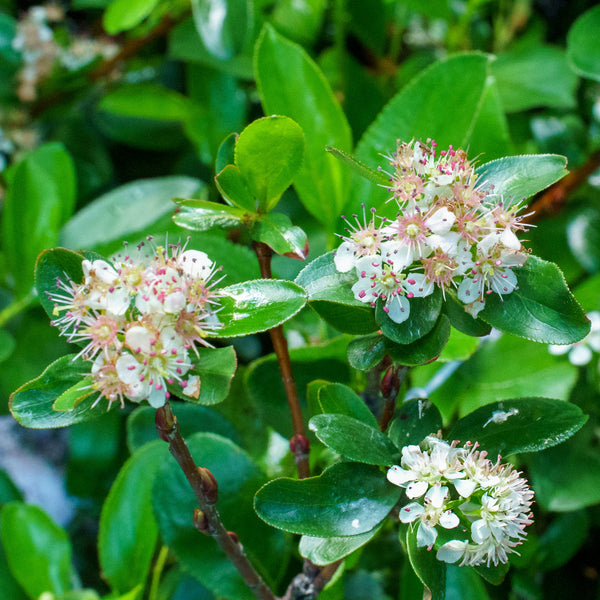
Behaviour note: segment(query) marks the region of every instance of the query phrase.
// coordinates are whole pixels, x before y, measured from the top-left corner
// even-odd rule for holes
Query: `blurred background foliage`
[[[41,250],[58,245],[108,254],[145,238],[180,240],[190,234],[172,223],[173,198],[220,199],[214,180],[221,142],[263,114],[286,114],[302,125],[308,142],[303,186],[319,196],[288,189],[278,208],[309,235],[309,261],[334,247],[342,211],[353,212],[365,198],[365,184],[352,179],[323,149],[327,143],[361,156],[361,141],[381,134],[373,122],[382,110],[400,110],[397,137],[434,135],[444,143],[466,144],[480,162],[512,154],[557,153],[568,157],[570,176],[533,200],[538,227],[527,233],[534,254],[557,263],[586,311],[600,310],[600,8],[585,0],[81,0],[46,6],[0,0],[0,190],[1,195],[0,312],[0,414],[8,415],[8,396],[69,349],[53,330],[32,291],[34,261]],[[572,365],[566,356],[552,356],[544,346],[506,335],[479,340],[455,333],[439,361],[413,370],[402,393],[428,394],[448,422],[487,403],[523,396],[546,396],[573,401],[591,416],[587,425],[566,444],[520,460],[532,479],[537,496],[537,523],[504,585],[494,589],[456,568],[449,568],[446,598],[548,598],[600,598],[600,554],[596,537],[600,528],[599,377],[597,351],[589,365]],[[0,504],[23,498],[40,505],[69,533],[76,576],[67,551],[59,581],[79,580],[84,587],[108,593],[107,582],[99,576],[96,542],[101,507],[129,453],[155,438],[150,410],[127,408],[66,430],[30,432],[17,427],[7,415],[0,423]],[[295,473],[285,442],[291,431],[277,366],[267,335],[254,335],[234,341],[240,364],[228,399],[216,407],[182,406],[184,433],[197,434],[218,454],[224,436],[244,448],[269,477]],[[340,335],[307,308],[285,325],[302,402],[311,410],[311,381],[328,380],[364,388],[364,374],[347,366],[346,351],[350,337]],[[393,530],[384,530],[363,552],[352,554],[341,577],[322,597],[356,599],[420,598],[422,589],[401,557]],[[191,232],[191,243],[223,266],[227,285],[260,276],[244,230]],[[170,570],[155,598],[198,599],[215,597],[188,573],[197,568],[210,580],[210,569],[184,561]],[[301,567],[290,539],[270,535],[264,568],[281,588]],[[0,590],[8,600],[32,597],[43,587],[17,584],[0,551]],[[45,530],[57,548],[64,546],[63,529],[46,526],[45,515],[33,508],[28,513],[6,512],[2,532],[10,532],[10,520],[27,519]],[[277,277],[294,280],[304,263],[278,255],[273,264]],[[230,491],[251,510],[254,487],[233,484]],[[328,450],[315,444],[311,459],[315,469],[330,463]],[[248,465],[249,480],[263,478]],[[180,515],[166,512],[162,518],[176,522]],[[185,536],[168,542],[185,548]]]

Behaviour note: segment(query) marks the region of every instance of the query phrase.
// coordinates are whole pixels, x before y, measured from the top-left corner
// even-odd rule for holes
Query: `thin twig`
[[[242,547],[234,533],[227,531],[222,522],[215,504],[217,500],[217,482],[207,469],[200,468],[195,464],[188,447],[179,430],[177,420],[167,402],[163,407],[156,409],[156,425],[160,438],[169,443],[169,450],[183,471],[197,499],[199,506],[194,515],[194,525],[202,532],[213,537],[235,567],[258,600],[276,600],[276,596],[256,571],[246,556]]]
[[[395,366],[391,365],[387,370],[381,382],[380,388],[384,401],[384,410],[380,422],[380,428],[382,432],[386,431],[393,416],[395,410],[397,398],[401,387],[408,372],[409,367],[403,366]]]
[[[274,350],[278,360],[292,421],[294,436],[290,442],[290,447],[295,457],[299,478],[305,478],[310,476],[310,470],[308,458],[309,444],[304,425],[303,415],[301,410],[294,378],[286,339],[281,325],[269,330]],[[261,276],[266,279],[272,279],[271,263],[272,251],[268,246],[261,242],[254,242],[254,248],[259,264]]]

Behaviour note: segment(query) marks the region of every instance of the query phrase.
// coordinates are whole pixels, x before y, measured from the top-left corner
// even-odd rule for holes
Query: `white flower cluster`
[[[146,399],[154,407],[161,407],[169,397],[167,385],[179,383],[184,394],[198,398],[201,383],[196,375],[184,377],[193,367],[189,353],[190,348],[196,352],[195,343],[208,345],[205,338],[221,326],[217,318],[219,293],[211,289],[211,280],[217,269],[205,252],[187,249],[179,244],[170,246],[169,250],[158,247],[149,252],[142,243],[135,252],[118,254],[108,262],[104,260],[82,260],[83,282],[57,280],[57,292],[47,293],[53,304],[56,318],[52,322],[69,341],[85,345],[77,356],[91,362],[91,390],[100,394],[94,405],[102,398],[107,398],[110,407],[117,399],[123,407],[125,398],[138,402]]]
[[[573,344],[559,345],[549,345],[549,352],[554,355],[568,354],[569,361],[574,365],[579,366],[583,366],[590,363],[595,353],[600,353],[600,312],[596,311],[592,311],[586,315],[591,323],[590,331],[585,338]]]
[[[510,465],[490,462],[485,451],[478,451],[476,446],[468,443],[462,448],[457,448],[457,441],[450,444],[434,436],[428,436],[419,446],[411,445],[403,448],[401,466],[392,466],[386,475],[390,482],[404,488],[409,499],[418,499],[401,508],[399,516],[403,523],[419,522],[417,533],[417,546],[431,549],[437,540],[439,526],[448,530],[466,531],[470,539],[462,539],[461,534],[440,546],[436,555],[439,560],[449,563],[460,561],[460,565],[498,564],[507,562],[507,556],[526,536],[525,527],[533,522],[530,508],[534,497],[525,479]]]
[[[464,151],[450,148],[438,154],[433,140],[429,146],[414,140],[409,143],[398,143],[396,154],[388,159],[394,170],[390,177],[390,190],[400,210],[395,220],[382,219],[380,224],[375,224],[375,209],[369,222],[364,218],[362,224],[354,214],[356,225],[349,224],[348,233],[334,255],[338,272],[356,272],[357,280],[352,289],[356,299],[374,306],[378,298],[385,302],[384,309],[393,321],[400,323],[409,318],[410,306],[409,299],[431,295],[437,285],[444,292],[450,286],[457,288],[457,296],[474,318],[484,306],[487,293],[508,294],[517,288],[517,279],[511,268],[523,266],[527,257],[515,233],[527,227],[517,214],[521,208],[517,203],[506,207],[502,201],[477,185],[477,176]]]

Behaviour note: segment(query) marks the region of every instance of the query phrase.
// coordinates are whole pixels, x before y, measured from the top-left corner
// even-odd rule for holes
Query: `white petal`
[[[414,297],[424,297],[430,295],[435,289],[433,282],[426,281],[425,275],[418,273],[409,273],[407,277],[403,282],[403,288],[406,290],[407,294],[413,294]]]
[[[213,263],[207,255],[203,252],[195,250],[187,250],[178,257],[178,263],[187,275],[204,279],[211,273]]]
[[[371,287],[371,283],[369,279],[365,277],[366,278],[360,278],[351,288],[355,298],[356,299],[362,302],[367,303],[373,302],[376,298],[376,297],[372,295]]]
[[[572,365],[581,366],[589,363],[592,358],[592,351],[587,345],[578,344],[573,346],[569,353],[568,358]]]
[[[437,508],[441,508],[444,504],[448,496],[448,487],[438,485],[434,485],[426,492],[425,499],[429,501],[433,506]]]
[[[492,284],[491,287],[493,291],[501,295],[510,293],[516,288],[517,284],[517,278],[515,274],[512,270],[508,269],[503,269],[502,275],[495,275],[492,280]]]
[[[423,481],[416,481],[408,485],[406,490],[406,494],[408,498],[417,498],[423,496],[429,487],[427,482]]]
[[[150,353],[152,349],[151,341],[153,340],[151,332],[143,326],[136,325],[131,327],[126,331],[125,338],[125,342],[127,346],[136,352]]]
[[[491,536],[491,531],[489,527],[483,519],[480,519],[471,524],[471,536],[474,542],[480,544],[486,542]]]
[[[465,311],[469,313],[473,318],[477,318],[477,316],[481,310],[485,307],[485,300],[481,299],[474,302],[465,306]]]
[[[177,291],[172,293],[167,296],[164,302],[164,308],[165,312],[172,314],[178,313],[184,309],[186,305],[186,298],[182,291]]]
[[[450,232],[443,235],[437,234],[430,235],[427,239],[427,243],[431,248],[440,250],[450,256],[456,256],[458,253],[458,245],[461,240],[460,235],[456,232]]]
[[[500,235],[500,240],[502,244],[506,247],[511,249],[518,250],[521,248],[521,244],[516,235],[510,228],[506,228]]]
[[[410,305],[408,299],[404,296],[397,295],[390,298],[386,304],[386,305],[389,310],[388,315],[393,322],[397,323],[401,323],[408,319],[410,312]]]
[[[417,547],[428,547],[433,546],[437,537],[437,530],[433,527],[427,525],[421,522],[417,531]]]
[[[435,234],[443,235],[448,233],[456,220],[455,214],[449,211],[447,207],[442,207],[426,220],[427,227]]]
[[[106,311],[115,316],[119,316],[124,315],[129,307],[131,299],[127,291],[123,288],[119,287],[108,293],[106,299]]]
[[[571,349],[573,345],[572,344],[568,344],[560,345],[552,344],[548,346],[549,353],[553,355],[563,355],[569,352]]]
[[[127,353],[125,353],[118,358],[115,366],[119,379],[125,384],[130,385],[138,381],[139,381],[140,373],[142,366],[133,356]]]
[[[460,522],[458,516],[453,513],[451,510],[446,511],[440,516],[439,521],[440,525],[446,529],[450,529],[454,528],[458,526]]]
[[[412,263],[414,259],[414,255],[411,249],[407,246],[394,241],[382,243],[380,247],[381,254],[391,266],[392,264],[395,271],[396,272],[400,271]]]
[[[343,242],[337,249],[334,256],[334,263],[338,272],[348,272],[355,266],[356,260],[354,253],[355,246],[349,242]]]
[[[471,496],[477,486],[476,482],[470,479],[460,479],[458,480],[453,480],[454,487],[460,496],[464,498]]]
[[[457,295],[459,300],[464,303],[467,304],[473,303],[479,299],[481,294],[481,278],[476,283],[473,278],[465,277],[458,286]]]
[[[412,502],[405,506],[400,509],[399,516],[400,521],[404,523],[408,523],[412,522],[420,516],[424,512],[424,508],[420,503]]]
[[[165,389],[157,390],[154,386],[150,386],[150,392],[147,399],[149,403],[152,407],[157,408],[161,407],[166,403]]]
[[[440,547],[437,552],[436,557],[439,560],[451,564],[456,562],[463,557],[468,543],[467,541],[455,540],[451,540]]]
[[[393,484],[404,488],[404,484],[415,479],[415,473],[412,471],[406,470],[399,466],[395,465],[388,470],[387,475],[387,479]]]

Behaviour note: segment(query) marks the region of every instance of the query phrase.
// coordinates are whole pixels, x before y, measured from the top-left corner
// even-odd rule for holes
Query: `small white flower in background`
[[[559,355],[568,354],[569,361],[574,365],[579,366],[583,366],[587,364],[592,360],[594,353],[600,353],[600,312],[593,311],[586,314],[591,323],[590,331],[585,338],[573,344],[559,345],[549,345],[549,352],[554,355]]]
[[[398,143],[396,152],[387,158],[394,171],[389,174],[391,199],[397,203],[398,213],[394,220],[382,219],[378,226],[375,221],[375,210],[371,209],[372,216],[368,224],[365,216],[361,224],[355,214],[356,226],[352,224],[335,254],[334,263],[340,273],[354,272],[358,280],[352,289],[357,300],[374,305],[379,297],[384,303],[384,309],[395,323],[401,323],[408,318],[410,311],[410,298],[430,295],[438,286],[445,297],[447,289],[456,288],[458,298],[465,306],[465,310],[475,317],[485,306],[486,297],[494,293],[501,297],[511,293],[518,287],[517,275],[511,270],[522,266],[528,258],[515,233],[527,230],[519,203],[509,204],[484,189],[464,151],[450,147],[438,154],[436,142],[430,141],[426,144],[414,140],[409,143]],[[406,283],[412,280],[418,282],[416,287],[408,288]],[[365,278],[372,278],[370,289]]]
[[[508,553],[516,553],[515,549],[526,537],[525,527],[532,523],[531,505],[533,501],[533,494],[524,478],[508,464],[492,463],[485,452],[477,450],[477,445],[467,443],[460,449],[457,442],[448,443],[434,436],[429,436],[418,446],[414,445],[403,447],[401,465],[394,465],[388,470],[387,477],[390,482],[406,489],[407,498],[415,500],[400,509],[399,518],[404,523],[418,522],[417,545],[431,550],[438,537],[437,525],[448,530],[456,530],[458,539],[452,539],[438,547],[436,557],[441,561],[463,565],[497,564],[508,562]],[[459,531],[468,533],[469,539],[463,539]]]
[[[123,407],[125,398],[138,402],[146,400],[154,407],[161,407],[169,397],[168,385],[179,385],[183,394],[198,398],[201,382],[193,373],[189,350],[198,354],[196,343],[211,346],[205,339],[221,327],[218,317],[220,294],[213,288],[220,280],[213,280],[218,269],[204,252],[185,249],[185,245],[169,245],[168,249],[141,244],[136,250],[121,252],[108,261],[102,259],[82,261],[83,282],[57,280],[57,292],[47,294],[53,303],[55,317],[52,322],[70,342],[82,344],[83,348],[76,356],[91,362],[91,389],[99,394],[95,404],[102,398],[108,399],[109,407],[117,400]]]

